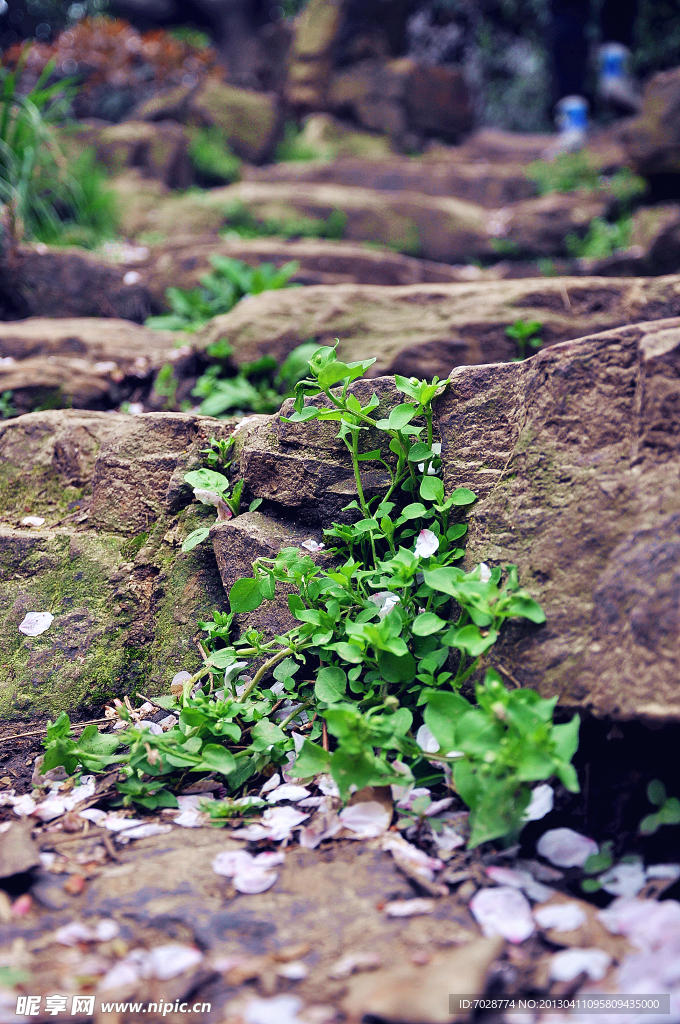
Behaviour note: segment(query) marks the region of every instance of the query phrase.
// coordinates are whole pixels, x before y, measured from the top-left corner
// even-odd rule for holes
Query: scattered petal
[[[434,842],[438,849],[444,851],[452,851],[464,845],[465,845],[466,839],[449,826],[445,826],[439,831],[433,831],[432,836]]]
[[[172,826],[168,825],[163,825],[155,823],[145,823],[123,831],[121,835],[128,839],[140,839],[167,833],[172,831]]]
[[[627,898],[632,898],[640,892],[646,883],[646,873],[641,861],[620,863],[598,876],[603,889],[610,894]]]
[[[57,943],[67,946],[75,946],[81,943],[86,943],[94,940],[94,934],[91,928],[81,922],[73,921],[55,931],[54,938]]]
[[[293,784],[284,784],[275,789],[267,798],[269,803],[276,803],[283,800],[287,800],[296,803],[310,796],[310,791],[301,786]]]
[[[338,816],[343,826],[354,834],[353,838],[360,839],[376,838],[384,833],[388,829],[392,819],[392,809],[376,801],[368,801],[354,804],[344,808]]]
[[[482,583],[487,583],[491,578],[491,571],[488,565],[484,561],[478,565],[479,574],[479,578]]]
[[[333,778],[329,775],[321,775],[316,778],[316,784],[323,795],[334,797],[339,797],[339,789],[337,784]]]
[[[200,502],[208,505],[217,506],[222,499],[219,493],[205,489],[198,489],[194,488],[194,497]]]
[[[494,888],[487,888],[479,890],[469,903],[470,909],[486,937],[498,935],[515,944],[522,942],[534,932],[535,925],[527,899],[517,888],[505,886]]]
[[[263,796],[275,789],[281,784],[281,775],[277,772],[272,775],[262,787],[260,791],[260,796]]]
[[[382,959],[377,952],[370,951],[351,953],[341,958],[333,964],[328,973],[329,977],[337,980],[348,978],[355,972],[366,970],[372,970],[376,969],[382,965]]]
[[[587,922],[587,916],[581,907],[575,902],[569,903],[557,903],[536,907],[533,912],[535,920],[541,928],[559,931],[574,931]]]
[[[398,866],[404,867],[409,873],[414,874],[429,882],[433,881],[435,872],[443,868],[444,864],[441,860],[429,856],[424,852],[406,841],[401,835],[389,833],[383,837],[382,849],[391,852],[394,859]]]
[[[399,597],[388,591],[384,591],[371,595],[368,599],[371,603],[375,604],[378,610],[380,620],[384,619],[389,613],[400,601]]]
[[[40,635],[49,629],[55,617],[50,612],[29,612],[25,616],[18,628],[21,633],[30,637],[35,637]]]
[[[406,900],[395,900],[386,904],[384,908],[386,914],[390,917],[408,917],[428,914],[433,912],[436,908],[436,904],[435,900],[426,898],[414,898]]]
[[[544,902],[554,894],[554,890],[536,881],[528,871],[514,869],[498,866],[492,866],[486,869],[486,873],[489,877],[500,885],[509,886],[523,890],[528,897],[538,902]]]
[[[540,820],[553,810],[554,802],[554,792],[551,786],[547,784],[541,784],[533,789],[531,800],[524,813],[523,820],[528,821]]]
[[[598,845],[592,840],[568,828],[559,828],[549,830],[540,837],[536,846],[537,853],[558,867],[582,867],[588,857],[598,852]]]
[[[317,552],[323,550],[325,546],[323,543],[319,543],[312,538],[310,538],[302,542],[300,546],[311,552]]]
[[[40,527],[45,523],[45,519],[43,517],[35,516],[26,516],[21,521],[21,525],[32,527]]]
[[[680,902],[670,899],[661,901],[619,898],[608,907],[597,914],[598,918],[611,933],[625,935],[632,944],[645,951],[652,951],[672,942],[680,944]]]
[[[306,965],[299,961],[293,961],[279,965],[276,969],[276,974],[280,977],[293,981],[303,980],[308,974],[308,969]]]
[[[343,825],[334,809],[326,812],[320,812],[315,815],[310,823],[301,829],[299,835],[299,842],[302,847],[308,849],[316,849],[322,841],[331,838],[339,832]]]
[[[427,725],[421,725],[416,734],[416,742],[421,749],[427,753],[432,753],[436,752],[440,749],[440,745]]]
[[[611,956],[602,949],[594,948],[583,949],[577,948],[571,948],[554,954],[551,961],[550,970],[550,976],[554,981],[567,982],[573,981],[584,971],[592,981],[599,981],[604,978],[611,963]]]
[[[172,943],[156,947],[149,951],[142,965],[142,976],[147,978],[153,977],[163,981],[176,977],[201,962],[203,955],[197,948],[179,944]]]
[[[295,996],[289,995],[280,995],[269,999],[262,999],[256,998],[249,1002],[242,1013],[244,1024],[305,1024],[298,1016],[298,1012],[303,1006],[302,1000]]]
[[[128,286],[130,286],[139,283],[141,280],[141,276],[139,272],[132,270],[125,272],[123,279],[123,283]]]
[[[281,851],[265,852],[254,857],[248,852],[241,850],[231,850],[220,853],[213,861],[212,866],[215,873],[233,878],[234,887],[239,891],[246,894],[253,894],[263,892],[272,886],[278,877],[273,868],[284,862],[285,855]]]
[[[391,788],[393,799],[397,799],[397,808],[409,810],[412,808],[413,800],[423,797],[430,797],[430,789],[423,787],[404,787],[392,785]]]
[[[14,813],[20,816],[27,816],[33,814],[36,808],[36,804],[34,800],[29,794],[25,794],[16,800],[13,807]]]
[[[439,538],[431,531],[427,529],[422,529],[419,534],[414,551],[415,556],[424,558],[432,556],[438,550],[439,544]]]
[[[647,878],[669,878],[673,879],[680,878],[680,864],[660,864],[650,865],[646,870]]]

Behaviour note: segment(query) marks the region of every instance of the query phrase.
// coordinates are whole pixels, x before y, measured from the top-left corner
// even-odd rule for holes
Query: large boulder
[[[0,648],[4,664],[0,695],[0,717],[51,714],[101,708],[101,701],[115,695],[165,689],[176,671],[199,666],[201,657],[195,642],[199,622],[225,603],[212,551],[205,545],[183,555],[178,545],[189,530],[205,522],[182,479],[185,470],[201,464],[200,451],[212,435],[226,436],[229,426],[207,418],[180,414],[154,414],[138,417],[74,411],[37,412],[0,424]],[[27,612],[50,612],[54,617],[49,629],[37,637],[23,636],[18,628]],[[45,519],[43,526],[33,528],[20,522],[28,515]]]
[[[312,183],[318,183],[354,186],[389,192],[417,192],[423,195],[452,197],[493,209],[536,196],[537,190],[536,184],[528,178],[523,165],[503,162],[495,163],[479,160],[464,163],[438,156],[436,149],[432,155],[417,160],[395,155],[387,159],[368,161],[364,159],[350,158],[301,162],[278,163],[259,168],[244,168],[243,180],[278,182],[291,182],[306,186]]]
[[[152,376],[166,363],[174,363],[187,355],[176,348],[183,336],[169,332],[152,330],[121,319],[67,318],[60,319],[34,318],[23,321],[0,324],[0,392],[11,391],[13,405],[22,413],[38,407],[49,408],[68,407],[106,410],[118,406],[122,401],[137,400],[150,389]]]
[[[680,318],[624,327],[550,348],[523,363],[455,370],[449,389],[438,406],[446,487],[471,486],[482,498],[470,515],[469,562],[517,563],[523,582],[544,607],[548,623],[539,629],[512,628],[490,656],[511,676],[547,695],[558,695],[561,703],[619,719],[680,720],[680,624],[679,609],[680,495],[677,484],[680,390]]]
[[[200,126],[218,128],[224,135],[225,140],[238,156],[253,163],[258,163],[270,156],[279,138],[282,125],[282,118],[277,95],[238,88],[223,83],[213,76],[205,79],[198,89],[192,94],[188,104],[188,120]]]
[[[156,122],[130,120],[106,127],[94,134],[96,157],[113,173],[118,173],[128,168],[140,168],[143,176],[161,181],[170,188],[185,189],[193,182],[193,173],[189,156],[189,136],[182,126],[171,120]]]
[[[353,285],[319,286],[264,293],[236,306],[230,313],[215,318],[195,336],[194,344],[201,349],[223,337],[228,338],[238,362],[270,354],[281,360],[297,345],[311,338],[322,344],[332,344],[339,337],[339,353],[347,359],[377,358],[371,373],[446,377],[453,366],[511,360],[518,353],[514,342],[506,335],[506,328],[519,319],[542,323],[541,337],[546,345],[631,322],[680,315],[680,277],[672,276],[656,278],[551,278],[385,287]]]
[[[643,108],[640,115],[627,121],[621,128],[619,133],[621,142],[631,163],[638,172],[645,175],[666,174],[680,174],[680,67],[655,74],[646,85],[643,97]]]
[[[567,236],[584,236],[593,218],[607,214],[613,200],[604,193],[583,194],[579,193],[551,194],[492,209],[448,196],[431,196],[413,192],[380,192],[367,188],[328,184],[281,182],[246,181],[205,192],[159,197],[149,203],[134,199],[129,206],[121,202],[122,228],[129,237],[148,232],[159,233],[166,239],[189,234],[218,233],[227,226],[230,213],[246,211],[262,223],[275,223],[295,236],[295,226],[311,218],[324,222],[339,211],[345,215],[344,238],[350,241],[370,241],[434,261],[455,263],[498,259],[500,255],[547,257],[568,254]],[[129,179],[124,177],[122,198],[130,193]],[[117,189],[118,178],[111,183]]]

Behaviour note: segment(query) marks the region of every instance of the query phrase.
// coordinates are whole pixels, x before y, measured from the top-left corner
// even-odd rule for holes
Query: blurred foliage
[[[283,138],[276,147],[275,160],[279,162],[309,161],[323,158],[323,154],[306,140],[302,131],[294,121],[287,121],[284,127]]]
[[[636,175],[628,168],[621,168],[612,175],[603,176],[592,155],[586,149],[577,152],[560,154],[552,160],[537,160],[527,166],[526,175],[537,184],[540,195],[558,192],[580,191],[592,192],[603,189],[613,194],[620,203],[627,204],[634,198],[644,193],[646,186],[645,180]]]
[[[216,127],[194,129],[189,148],[189,158],[196,174],[196,179],[200,185],[206,187],[239,181],[241,176],[241,161],[228,146],[223,131]]]
[[[341,210],[333,210],[326,219],[302,217],[269,217],[262,219],[257,218],[243,202],[237,202],[230,205],[225,211],[225,238],[232,234],[245,239],[279,236],[285,238],[326,238],[339,240],[343,238],[348,216]]]

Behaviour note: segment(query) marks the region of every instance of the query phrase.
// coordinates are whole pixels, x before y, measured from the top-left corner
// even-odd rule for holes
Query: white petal
[[[35,637],[40,635],[49,629],[55,617],[50,612],[29,612],[25,616],[18,628],[21,633],[27,636]]]
[[[646,870],[647,878],[668,878],[675,879],[680,877],[680,864],[657,864],[648,866]]]
[[[535,925],[527,899],[517,888],[502,886],[495,888],[487,888],[479,890],[469,903],[470,909],[486,937],[498,935],[515,944],[522,942],[534,932]]]
[[[339,789],[334,779],[329,775],[321,775],[316,778],[316,784],[322,793],[327,796],[335,797],[339,797]]]
[[[434,872],[444,867],[444,863],[437,858],[430,857],[423,851],[410,844],[400,834],[388,833],[382,839],[382,849],[391,852],[397,864],[407,869],[422,878],[431,882],[434,878]]]
[[[465,845],[465,839],[449,826],[445,826],[441,831],[433,831],[432,836],[434,842],[438,849],[445,851],[451,851],[461,846]]]
[[[325,546],[324,544],[318,542],[312,538],[309,538],[300,545],[303,548],[312,552],[317,552],[323,550]]]
[[[241,1014],[245,1024],[304,1024],[296,1014],[303,1006],[302,1000],[295,996],[289,995],[282,995],[267,999],[256,998],[249,1002]]]
[[[246,894],[257,894],[265,891],[271,887],[277,879],[278,873],[253,866],[251,866],[236,874],[233,879],[234,887],[240,892]]]
[[[604,950],[594,948],[584,949],[572,948],[557,953],[551,958],[550,975],[554,981],[568,982],[572,981],[585,971],[592,981],[602,980],[606,974],[612,959]]]
[[[288,838],[292,829],[308,818],[309,814],[303,813],[291,807],[283,806],[268,809],[263,815],[263,824],[267,827],[270,837],[274,840],[280,840]]]
[[[375,604],[378,608],[379,612],[379,619],[384,619],[389,613],[400,601],[399,597],[388,591],[383,591],[370,596],[368,600]]]
[[[21,525],[33,527],[40,527],[45,523],[45,519],[43,517],[33,516],[26,516],[21,521]]]
[[[482,583],[486,583],[490,581],[491,575],[491,571],[488,565],[484,561],[478,565],[479,573],[479,578]]]
[[[151,837],[157,835],[164,834],[172,831],[172,826],[153,823],[145,823],[123,831],[121,835],[128,839],[139,839]]]
[[[202,953],[194,947],[171,943],[153,948],[148,954],[145,960],[142,973],[146,977],[154,977],[160,980],[168,980],[177,976],[200,963],[203,958]]]
[[[119,934],[120,928],[117,922],[112,919],[102,919],[96,925],[94,930],[96,941],[103,942],[109,941],[114,938]]]
[[[554,929],[558,931],[570,931],[575,930],[587,922],[587,916],[581,907],[575,902],[569,903],[555,903],[534,908],[533,915],[539,926],[545,929]]]
[[[310,791],[302,786],[291,784],[283,784],[274,790],[267,798],[269,803],[277,803],[283,800],[288,800],[295,803],[305,798],[310,796]]]
[[[221,852],[213,859],[212,864],[213,871],[220,875],[231,877],[241,870],[245,870],[252,865],[253,859],[252,855],[243,850],[229,850]]]
[[[413,553],[418,557],[429,557],[437,551],[439,546],[439,539],[432,531],[425,529],[420,531],[416,545]]]
[[[640,861],[632,863],[620,863],[598,876],[604,890],[611,894],[628,898],[636,896],[642,889],[646,882],[646,873]]]
[[[392,811],[376,801],[368,801],[351,805],[343,809],[339,815],[342,825],[354,833],[354,838],[361,839],[374,838],[383,834],[388,829],[392,819]]]
[[[210,505],[217,506],[217,505],[221,499],[221,495],[216,492],[204,489],[194,489],[194,493],[195,497],[199,502]]]
[[[541,836],[536,846],[537,852],[553,864],[559,867],[581,867],[590,856],[598,852],[598,845],[592,840],[568,828],[556,828],[548,831]]]
[[[264,796],[265,794],[270,792],[280,785],[281,781],[281,775],[277,772],[272,775],[262,787],[260,791],[260,796]]]
[[[554,792],[551,786],[547,784],[542,784],[534,788],[532,792],[531,800],[524,813],[523,820],[528,821],[539,820],[552,811],[554,804]]]
[[[36,804],[32,797],[28,794],[25,794],[15,801],[13,807],[14,813],[20,816],[27,816],[32,814],[36,808]]]
[[[492,866],[486,869],[486,874],[500,885],[506,885],[523,890],[533,900],[544,903],[555,891],[535,880],[533,876],[527,871],[497,866]]]
[[[671,899],[662,901],[633,899],[617,899],[608,907],[597,914],[598,918],[611,933],[624,935],[637,947],[646,951],[652,951],[672,942],[680,944],[680,902]]]
[[[418,730],[416,734],[416,742],[421,749],[428,753],[432,753],[437,752],[440,748],[439,742],[436,739],[427,725],[423,724]]]
[[[61,945],[70,946],[75,946],[83,942],[91,942],[95,936],[91,929],[86,925],[78,921],[72,921],[56,930],[54,934],[54,940]]]
[[[436,908],[436,904],[435,900],[426,898],[414,898],[405,900],[395,900],[386,904],[384,908],[386,914],[391,917],[405,917],[422,915],[432,913]]]

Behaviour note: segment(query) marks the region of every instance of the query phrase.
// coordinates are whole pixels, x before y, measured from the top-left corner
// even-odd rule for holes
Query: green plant
[[[57,222],[47,221],[36,228],[34,237],[47,244],[64,245],[75,245],[92,249],[104,241],[115,237],[120,222],[116,194],[106,186],[106,172],[96,161],[93,149],[84,150],[69,166],[69,184],[72,198],[65,201],[59,211],[60,216]]]
[[[662,825],[680,825],[680,800],[676,797],[668,797],[665,787],[660,780],[654,779],[647,785],[647,795],[649,802],[658,808],[655,812],[644,817],[639,824],[638,829],[640,835],[648,836],[656,833]]]
[[[542,347],[543,342],[539,335],[543,328],[543,324],[538,321],[533,321],[527,322],[519,318],[511,325],[505,328],[505,332],[507,336],[514,340],[517,346],[518,354],[513,361],[521,361],[527,357],[526,348],[527,344],[534,349],[538,349]]]
[[[578,190],[594,191],[598,187],[600,180],[600,173],[587,152],[578,150],[578,152],[558,154],[553,160],[537,160],[527,166],[526,171],[527,178],[536,182],[540,195],[558,192],[566,192]]]
[[[281,218],[271,217],[261,220],[255,217],[245,204],[239,202],[231,205],[225,211],[225,232],[227,236],[231,233],[246,239],[262,237],[280,236],[286,238],[303,237],[316,238],[326,238],[339,240],[343,238],[348,215],[339,210],[332,210],[325,220],[321,218],[297,217]]]
[[[0,420],[10,418],[19,414],[12,402],[13,394],[11,390],[6,390],[0,394]]]
[[[194,129],[189,148],[189,157],[194,170],[198,173],[202,184],[208,186],[218,184],[231,183],[240,180],[241,174],[241,161],[230,149],[222,132],[216,127]]]
[[[228,312],[246,295],[257,294],[267,290],[274,290],[289,286],[290,277],[300,268],[298,262],[289,262],[278,268],[267,262],[255,268],[241,261],[213,253],[209,258],[213,271],[200,278],[200,286],[192,289],[168,288],[166,294],[172,313],[146,318],[146,326],[161,330],[195,331],[213,317]]]
[[[284,127],[283,139],[278,143],[275,152],[275,158],[276,162],[308,161],[322,158],[322,154],[302,138],[302,133],[295,121],[287,121]]]
[[[219,772],[232,794],[268,765],[281,766],[298,779],[330,771],[345,799],[355,787],[393,783],[405,786],[435,766],[471,811],[471,845],[520,833],[533,782],[556,776],[573,792],[579,788],[571,761],[578,742],[579,716],[564,724],[553,725],[554,700],[545,700],[532,690],[505,688],[488,654],[508,618],[541,624],[545,617],[537,603],[520,587],[516,567],[477,567],[467,572],[458,567],[466,528],[459,516],[476,500],[472,491],[461,486],[446,496],[434,434],[433,402],[448,384],[396,377],[395,384],[406,400],[381,416],[375,394],[363,404],[349,386],[364,374],[374,360],[343,363],[332,348],[319,348],[309,362],[310,376],[297,384],[292,423],[334,420],[351,461],[357,496],[345,509],[348,520],[324,531],[330,546],[321,565],[298,547],[284,548],[274,557],[256,559],[251,577],[238,579],[229,590],[229,613],[215,612],[212,623],[204,623],[208,653],[204,665],[184,682],[182,695],[156,698],[157,704],[180,713],[177,726],[160,735],[134,726],[107,739],[128,748],[118,759],[132,783],[123,792],[130,798],[155,799],[161,790],[141,789],[161,780],[170,787],[187,772]],[[275,637],[250,629],[233,639],[234,615],[250,612],[274,597],[278,583],[286,585],[294,627]],[[186,475],[200,501],[239,508],[226,476],[205,468]],[[63,715],[48,736],[49,767],[63,762],[69,771],[91,752],[66,735]],[[366,463],[381,467],[387,478],[385,493],[367,497],[363,472]],[[476,705],[461,694],[461,687],[483,669],[485,677],[475,685]],[[200,542],[195,530],[185,541],[185,549]],[[311,540],[303,545],[314,553],[324,547]]]
[[[628,214],[620,216],[615,222],[609,222],[600,217],[595,217],[590,223],[586,236],[581,238],[573,232],[566,236],[566,245],[570,254],[577,258],[605,259],[619,251],[625,250],[630,244],[632,228],[632,219]]]
[[[293,350],[279,369],[276,360],[269,355],[250,363],[241,364],[235,375],[231,361],[232,350],[223,338],[207,348],[206,354],[216,361],[198,380],[192,394],[202,399],[200,410],[203,414],[220,417],[236,410],[260,413],[269,413],[277,410],[284,399],[290,395],[296,382],[306,375],[309,359],[318,347],[315,343],[304,343]]]

